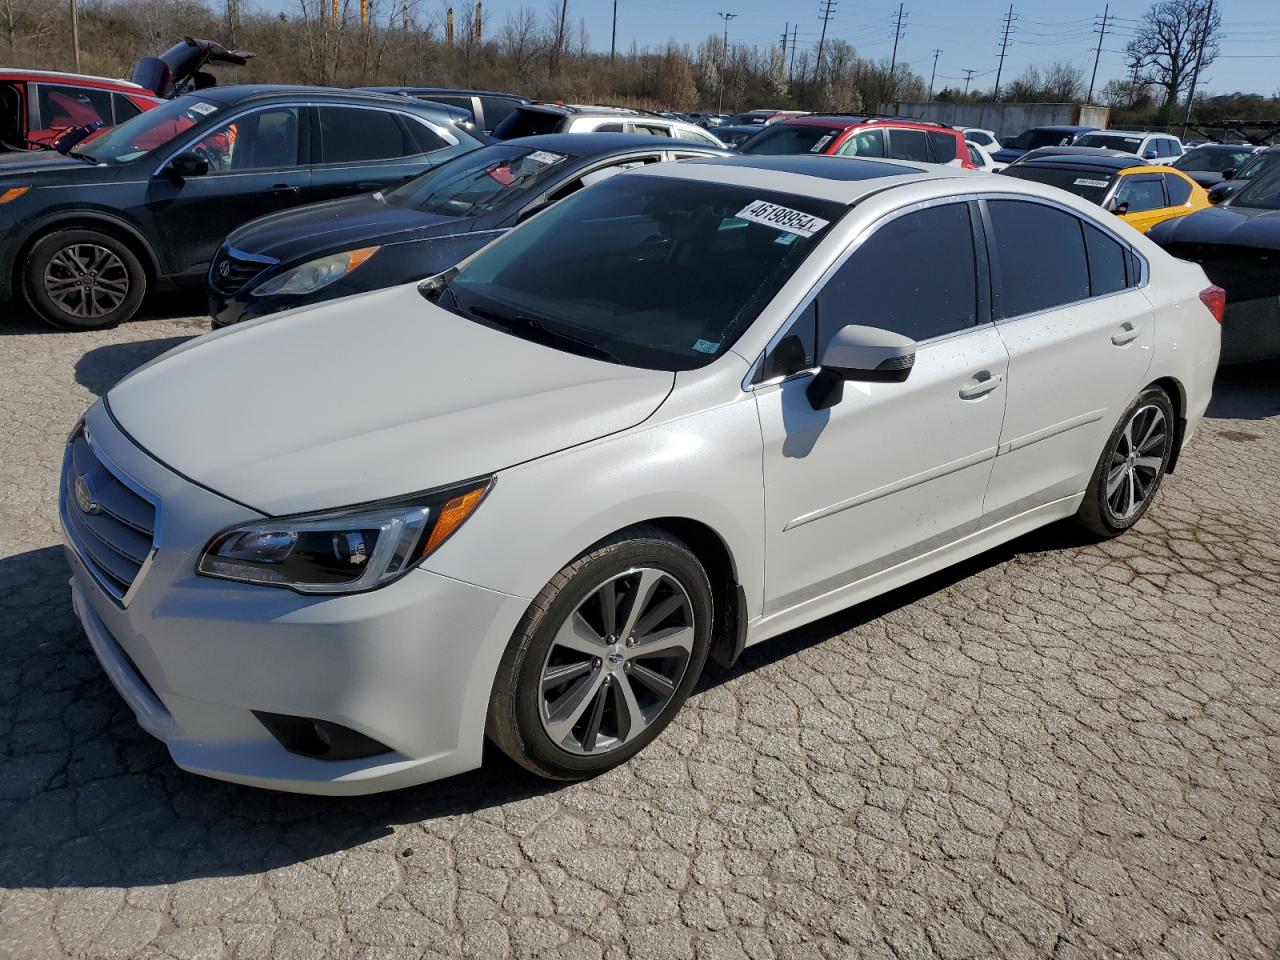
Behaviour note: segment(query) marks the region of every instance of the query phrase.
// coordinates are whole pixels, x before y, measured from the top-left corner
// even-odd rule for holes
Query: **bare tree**
[[[528,84],[533,78],[533,65],[541,49],[538,33],[537,16],[533,10],[522,5],[517,11],[507,13],[498,40],[499,48],[511,65],[516,79],[520,85]]]
[[[19,46],[44,40],[54,32],[55,13],[52,5],[38,0],[0,0],[0,29],[4,32],[8,53],[12,58]]]
[[[1216,6],[1210,11],[1213,0],[1160,0],[1150,7],[1138,25],[1136,34],[1126,47],[1126,58],[1130,69],[1136,72],[1141,82],[1155,85],[1164,91],[1164,112],[1170,115],[1183,89],[1188,86],[1199,51],[1201,69],[1216,60],[1221,29],[1221,15]]]

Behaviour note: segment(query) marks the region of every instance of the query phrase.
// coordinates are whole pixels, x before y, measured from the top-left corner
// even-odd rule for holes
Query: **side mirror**
[[[847,381],[897,383],[907,380],[914,363],[916,343],[908,337],[878,328],[856,325],[846,325],[837,332],[822,354],[819,371],[807,387],[806,394],[814,410],[826,409],[840,402],[843,396],[843,383]]]
[[[173,157],[165,167],[166,174],[175,180],[179,182],[189,177],[197,177],[207,175],[209,171],[209,165],[206,159],[191,152],[184,152]]]
[[[1110,212],[1116,215],[1125,215],[1129,210],[1129,204],[1126,200],[1117,202],[1114,198],[1107,203],[1106,209]]]
[[[1228,168],[1222,172],[1222,180],[1227,181],[1232,180],[1235,176],[1237,172],[1236,168]]]
[[[1158,155],[1156,149],[1153,147],[1149,147],[1143,152],[1142,157],[1145,159],[1156,159]]]

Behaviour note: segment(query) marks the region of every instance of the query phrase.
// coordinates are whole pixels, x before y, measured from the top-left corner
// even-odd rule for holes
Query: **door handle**
[[[978,399],[998,388],[1002,382],[1003,378],[1001,374],[994,374],[989,371],[981,371],[963,385],[959,391],[959,398],[966,400]]]
[[[299,192],[300,187],[282,184],[278,184],[265,191],[266,196],[276,197],[293,195]]]
[[[1121,346],[1125,345],[1138,338],[1141,334],[1142,330],[1130,322],[1126,321],[1121,325],[1119,329],[1111,338],[1112,345]]]

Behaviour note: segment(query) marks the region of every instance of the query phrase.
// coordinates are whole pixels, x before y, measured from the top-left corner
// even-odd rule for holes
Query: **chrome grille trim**
[[[210,265],[209,283],[217,292],[230,296],[239,292],[265,270],[279,262],[273,258],[249,254],[230,247],[224,244],[219,249]],[[225,264],[228,270],[227,276],[223,276],[221,272]]]
[[[155,556],[153,534],[158,506],[152,495],[140,487],[110,462],[94,444],[87,430],[82,426],[71,436],[65,451],[61,478],[59,513],[69,546],[98,585],[121,606],[126,606]],[[78,476],[91,476],[100,512],[92,514],[83,512],[77,504],[75,486]]]

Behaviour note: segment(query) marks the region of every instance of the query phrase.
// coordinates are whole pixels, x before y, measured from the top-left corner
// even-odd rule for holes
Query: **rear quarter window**
[[[929,131],[928,136],[929,142],[933,150],[935,163],[947,163],[958,158],[957,147],[960,139],[949,133],[942,131]]]

